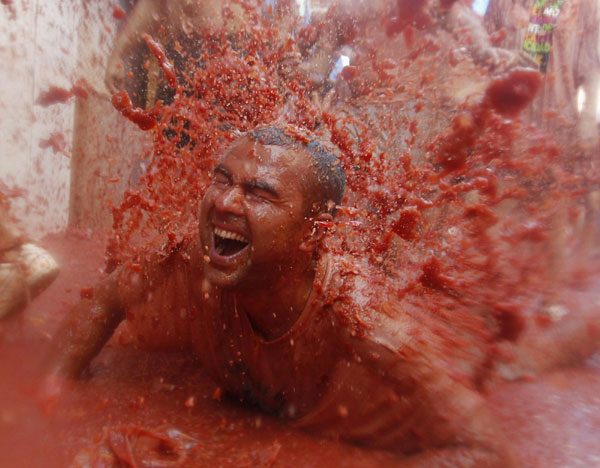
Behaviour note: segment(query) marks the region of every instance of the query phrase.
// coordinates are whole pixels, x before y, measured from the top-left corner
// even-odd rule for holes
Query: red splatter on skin
[[[146,42],[149,49],[153,54],[157,60],[163,72],[168,83],[171,87],[176,88],[177,86],[177,79],[175,71],[173,66],[167,57],[164,49],[162,45],[156,41],[148,34],[143,34],[142,36]]]
[[[113,18],[118,19],[116,20],[121,20],[125,19],[127,15],[125,10],[119,5],[115,4],[114,6],[113,4]]]

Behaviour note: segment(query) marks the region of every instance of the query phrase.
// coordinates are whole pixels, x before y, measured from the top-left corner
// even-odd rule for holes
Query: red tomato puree
[[[113,227],[105,244],[101,235],[70,232],[48,237],[44,243],[61,263],[60,277],[20,315],[0,324],[0,467],[66,467],[76,458],[82,467],[86,457],[100,456],[107,446],[131,466],[169,466],[182,456],[190,457],[184,466],[332,466],[365,467],[393,466],[394,455],[360,448],[299,432],[253,408],[226,399],[191,355],[149,353],[138,349],[122,327],[93,362],[86,376],[69,387],[50,415],[45,415],[34,398],[40,362],[57,324],[79,297],[88,297],[101,269],[113,270],[119,265],[140,269],[132,257],[141,252],[172,249],[182,240],[197,235],[198,203],[210,181],[211,170],[223,149],[240,133],[279,119],[320,137],[338,152],[347,177],[346,195],[324,247],[333,255],[342,252],[365,260],[385,274],[385,284],[373,283],[380,297],[390,295],[420,311],[419,321],[441,339],[443,364],[453,376],[484,388],[501,346],[513,344],[526,329],[543,326],[540,304],[565,287],[586,287],[585,278],[598,270],[572,236],[561,235],[560,227],[574,225],[585,204],[585,180],[598,181],[590,161],[572,164],[570,148],[519,119],[519,113],[530,104],[541,81],[537,72],[514,70],[490,78],[488,71],[456,55],[462,45],[441,29],[423,1],[398,1],[398,9],[407,11],[411,25],[397,16],[377,24],[392,42],[394,55],[366,39],[360,22],[344,16],[338,36],[357,51],[356,60],[342,72],[342,83],[353,97],[331,106],[321,104],[310,94],[311,78],[289,65],[289,58],[301,56],[300,46],[287,36],[284,42],[260,15],[250,15],[242,31],[199,29],[186,37],[158,42],[147,34],[143,39],[161,67],[159,90],[175,91],[174,97],[138,109],[124,90],[112,97],[115,121],[119,112],[153,137],[152,158],[139,183],[130,187],[113,211]],[[504,383],[489,390],[492,407],[524,467],[597,466],[600,462],[600,372],[597,364],[589,363],[581,368],[557,371],[533,382]],[[475,75],[486,87],[457,104],[454,87]],[[67,102],[78,91],[52,87],[38,97],[39,105]],[[327,25],[318,23],[300,39],[314,42]],[[173,59],[174,48],[185,58],[179,66]],[[403,310],[388,310],[383,303],[382,314],[401,314]],[[60,149],[59,139],[42,143]],[[114,17],[123,16],[115,6]]]

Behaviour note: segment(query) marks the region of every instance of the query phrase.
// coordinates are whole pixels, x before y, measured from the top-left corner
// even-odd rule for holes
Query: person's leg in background
[[[28,240],[10,220],[6,209],[0,206],[0,318],[7,316],[21,310],[26,306],[30,299],[36,296],[49,286],[59,273],[59,266],[53,257],[45,250]]]

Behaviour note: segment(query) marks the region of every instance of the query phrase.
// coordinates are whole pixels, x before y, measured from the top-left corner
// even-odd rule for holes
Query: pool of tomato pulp
[[[219,396],[214,385],[190,355],[149,353],[115,339],[102,351],[86,377],[69,388],[51,417],[46,417],[34,398],[38,369],[47,342],[64,310],[78,298],[80,290],[96,278],[103,259],[102,245],[79,232],[45,239],[44,245],[61,261],[63,268],[57,281],[19,317],[2,324],[0,406],[0,467],[68,467],[77,454],[94,446],[108,428],[127,428],[161,432],[167,429],[176,429],[195,439],[194,458],[199,466],[309,466],[324,464],[353,467],[393,466],[392,456],[313,436],[293,429],[278,419]],[[576,466],[594,466],[600,456],[597,439],[600,429],[599,411],[600,364],[593,360],[578,368],[556,371],[535,381],[503,384],[488,395],[493,411],[514,446],[523,466],[559,467],[571,462]]]
[[[50,412],[36,400],[36,385],[49,340],[67,311],[104,273],[120,266],[138,270],[140,255],[157,248],[169,252],[189,236],[198,236],[198,203],[211,180],[210,171],[219,155],[236,134],[277,120],[299,140],[307,131],[317,135],[338,152],[347,177],[347,194],[323,247],[334,255],[342,253],[365,259],[377,274],[372,286],[422,311],[420,319],[447,347],[439,356],[450,373],[483,391],[524,467],[600,466],[600,365],[596,356],[574,367],[504,383],[489,363],[510,360],[510,347],[531,329],[543,329],[552,319],[548,311],[578,303],[578,294],[597,301],[599,265],[593,223],[587,219],[589,185],[597,182],[592,161],[573,141],[555,141],[522,118],[544,79],[536,71],[518,68],[495,74],[457,53],[458,44],[436,25],[436,19],[413,5],[408,11],[418,19],[407,25],[390,18],[385,31],[389,47],[360,42],[362,24],[339,15],[338,36],[356,44],[357,56],[340,74],[336,87],[350,90],[353,97],[324,104],[325,93],[299,65],[289,67],[289,58],[306,56],[326,26],[317,22],[299,28],[295,40],[281,41],[277,30],[251,9],[244,29],[192,33],[187,44],[174,40],[165,44],[146,34],[143,40],[161,68],[164,99],[142,110],[124,90],[112,96],[114,110],[153,136],[150,165],[113,210],[113,230],[107,234],[75,229],[47,237],[41,243],[58,259],[62,270],[57,280],[20,315],[0,323],[0,467],[48,467],[85,466],[86,456],[105,450],[106,440],[122,460],[137,460],[137,466],[172,466],[179,452],[185,452],[192,466],[402,466],[388,453],[364,449],[295,430],[281,420],[227,398],[191,355],[142,350],[123,324],[80,381],[73,382]],[[403,312],[384,308],[389,315]]]

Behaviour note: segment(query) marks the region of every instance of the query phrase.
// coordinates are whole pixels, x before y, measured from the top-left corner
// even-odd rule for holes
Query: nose
[[[239,216],[243,216],[243,201],[244,195],[243,190],[240,186],[233,185],[219,194],[219,195],[215,201],[215,208],[219,211]]]

